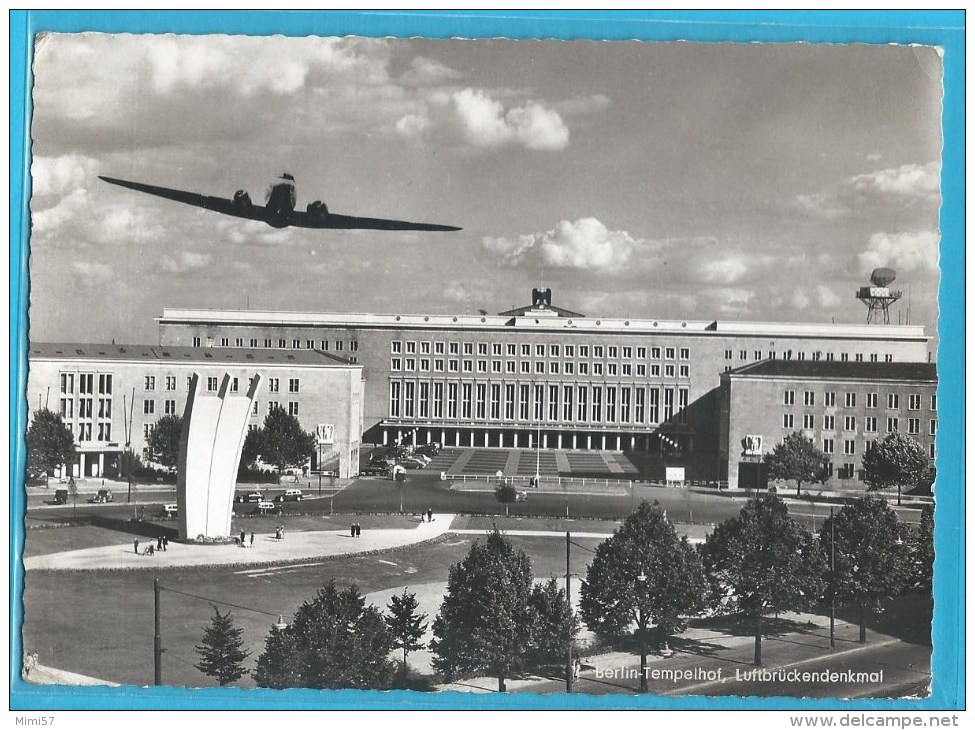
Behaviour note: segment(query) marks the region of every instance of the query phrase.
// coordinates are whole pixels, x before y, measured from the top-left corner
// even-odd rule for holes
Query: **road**
[[[640,500],[658,501],[673,521],[690,524],[715,524],[737,515],[747,499],[747,495],[698,491],[634,484],[630,493],[623,496],[600,494],[561,494],[529,491],[527,501],[507,504],[499,503],[491,492],[474,492],[448,489],[449,483],[440,481],[438,473],[418,471],[409,472],[407,480],[401,487],[387,478],[363,477],[340,491],[324,485],[321,498],[315,481],[298,483],[308,499],[281,504],[284,513],[327,514],[331,512],[418,513],[431,509],[437,512],[488,514],[509,514],[515,516],[569,516],[576,518],[620,519],[629,513]],[[87,504],[79,494],[77,514],[95,514],[102,517],[128,519],[144,507],[146,516],[156,516],[161,510],[161,505],[175,500],[175,488],[140,487],[133,495],[134,506],[125,502],[125,492],[117,489],[115,502],[105,505]],[[71,504],[55,507],[48,503],[54,498],[52,489],[50,494],[31,493],[28,498],[28,518],[39,520],[62,520],[71,516],[75,508]],[[827,504],[795,501],[784,495],[794,516],[808,529],[817,532],[831,507]],[[918,508],[894,507],[900,521],[918,523],[920,512]],[[270,499],[296,485],[290,483],[272,487],[256,486]],[[241,485],[240,491],[249,491],[252,485]],[[256,509],[256,505],[248,504],[243,509]]]

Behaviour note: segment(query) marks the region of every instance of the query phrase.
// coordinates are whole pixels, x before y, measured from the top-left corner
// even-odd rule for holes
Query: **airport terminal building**
[[[27,391],[29,413],[44,408],[59,413],[74,435],[78,456],[70,474],[76,477],[99,477],[112,473],[127,445],[137,454],[148,460],[146,442],[157,421],[165,415],[184,415],[191,375],[199,374],[205,391],[216,392],[226,374],[231,392],[246,392],[251,378],[258,373],[263,381],[247,423],[252,428],[260,426],[271,407],[280,407],[298,418],[304,429],[324,434],[311,465],[316,469],[319,459],[326,469],[333,469],[343,477],[357,474],[362,430],[363,384],[361,367],[329,354],[311,350],[213,349],[165,346],[31,342],[28,354],[29,368]]]
[[[623,450],[651,478],[666,465],[685,466],[687,479],[738,480],[737,457],[729,441],[738,434],[723,418],[723,408],[751,410],[744,387],[728,391],[728,383],[760,372],[743,372],[758,364],[787,364],[800,392],[804,380],[845,368],[857,369],[857,381],[895,382],[909,389],[914,385],[884,375],[904,364],[928,364],[929,340],[921,326],[738,322],[715,320],[654,320],[588,316],[552,305],[550,290],[533,290],[531,305],[493,315],[450,315],[281,312],[234,310],[165,309],[158,321],[160,346],[185,348],[196,353],[235,351],[304,353],[336,357],[361,368],[364,381],[362,441],[382,444],[440,442],[448,446]],[[923,398],[934,394],[934,366],[924,368]],[[780,433],[783,414],[769,412],[780,428],[761,426],[763,434]]]

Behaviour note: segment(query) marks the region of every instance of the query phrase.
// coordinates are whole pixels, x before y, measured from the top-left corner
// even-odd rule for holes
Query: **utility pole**
[[[572,638],[573,613],[572,609],[570,579],[571,581],[570,564],[570,532],[566,531],[566,536],[566,597],[570,618],[568,629],[566,656],[566,693],[572,693],[573,673]]]
[[[160,599],[161,587],[158,579],[154,579],[154,683],[157,687],[162,685],[162,654],[163,650],[162,646],[161,629],[161,612]]]

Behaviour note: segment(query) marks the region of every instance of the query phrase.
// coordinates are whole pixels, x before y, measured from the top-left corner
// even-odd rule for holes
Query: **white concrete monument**
[[[248,417],[261,380],[260,374],[251,378],[246,394],[231,390],[232,378],[225,373],[216,391],[206,388],[204,380],[196,372],[191,376],[189,392],[184,413],[178,465],[177,495],[179,536],[184,539],[229,537],[236,478],[247,428]]]

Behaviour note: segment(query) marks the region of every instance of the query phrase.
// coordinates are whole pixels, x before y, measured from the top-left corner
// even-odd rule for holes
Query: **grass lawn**
[[[286,620],[330,578],[342,587],[355,583],[363,593],[447,580],[449,566],[464,558],[474,537],[448,534],[434,541],[373,555],[335,557],[309,561],[306,565],[258,566],[248,569],[224,567],[138,571],[77,572],[73,571],[28,572],[24,588],[25,621],[23,631],[25,650],[39,652],[39,663],[124,684],[149,685],[153,676],[153,579],[157,577],[166,589],[162,594],[163,675],[165,684],[208,687],[214,684],[193,666],[197,659],[194,649],[212,613],[207,598],[253,609],[232,608],[252,655],[250,667],[261,652],[270,625],[283,613]],[[564,540],[545,537],[510,538],[531,556],[536,579],[565,574]],[[572,572],[583,576],[592,553],[582,548],[572,549]],[[598,540],[578,540],[579,544],[593,550]],[[358,519],[365,528],[365,515]],[[253,686],[249,679],[242,686]]]

